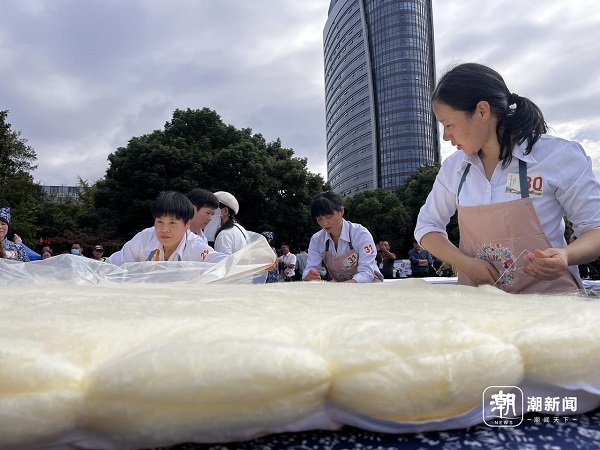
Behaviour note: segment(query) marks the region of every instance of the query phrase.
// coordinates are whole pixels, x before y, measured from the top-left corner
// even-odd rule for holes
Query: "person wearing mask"
[[[217,263],[229,255],[216,252],[197,235],[190,230],[191,221],[194,216],[194,207],[188,198],[183,194],[172,191],[168,191],[159,195],[152,205],[152,215],[154,219],[154,226],[140,231],[117,252],[113,253],[106,261],[119,266],[131,262],[154,261],[195,261]]]
[[[344,217],[345,211],[341,197],[336,193],[329,191],[320,194],[313,199],[311,206],[311,217],[323,228],[312,236],[309,244],[307,265],[303,274],[303,281],[314,281],[322,279],[322,267],[325,266],[331,281],[336,282],[367,283],[383,281],[383,276],[377,267],[376,258],[376,246],[370,232],[362,225],[349,222]]]
[[[223,191],[219,191],[214,193],[219,201],[220,217],[221,225],[216,234],[214,244],[214,249],[218,252],[228,254],[232,254],[242,249],[248,242],[248,236],[246,230],[237,221],[235,216],[239,211],[239,205],[237,200],[231,193]]]
[[[81,244],[77,243],[73,243],[71,247],[71,254],[78,256],[83,256],[83,248]]]
[[[7,236],[9,227],[11,220],[11,211],[10,207],[6,206],[4,207],[0,207],[0,258],[28,262],[30,261],[25,249],[21,243],[20,237],[15,234],[14,237],[15,242],[8,240]]]
[[[424,205],[420,210],[414,235],[418,242],[436,257],[458,268],[458,283],[466,285],[492,285],[512,293],[572,293],[584,288],[576,267],[600,256],[600,185],[593,174],[591,160],[580,144],[547,134],[548,128],[541,110],[531,100],[510,91],[499,73],[481,64],[467,63],[455,67],[442,76],[432,95],[434,114],[444,129],[443,138],[459,149],[444,161]],[[458,248],[448,240],[445,226],[458,209],[460,241]],[[577,239],[568,245],[564,239],[565,213],[573,225]]]

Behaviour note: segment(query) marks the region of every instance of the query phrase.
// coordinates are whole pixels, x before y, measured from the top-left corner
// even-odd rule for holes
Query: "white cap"
[[[237,214],[239,211],[239,203],[233,195],[228,192],[224,191],[219,191],[214,193],[214,194],[222,204],[226,206],[233,211],[233,214]]]

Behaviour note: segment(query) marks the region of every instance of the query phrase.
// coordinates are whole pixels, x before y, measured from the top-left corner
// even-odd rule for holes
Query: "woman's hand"
[[[477,257],[466,257],[465,261],[459,268],[471,281],[475,286],[486,285],[494,285],[500,276],[500,275],[494,266],[490,263]]]
[[[321,281],[321,277],[320,273],[312,269],[308,272],[308,273],[306,277],[305,276],[304,281]]]
[[[533,252],[528,253],[524,256],[528,264],[524,267],[521,270],[528,275],[543,280],[554,280],[559,278],[568,268],[568,256],[565,248],[550,248],[543,251],[537,249]]]

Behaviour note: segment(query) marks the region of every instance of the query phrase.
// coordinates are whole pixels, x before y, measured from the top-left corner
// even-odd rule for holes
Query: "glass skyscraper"
[[[392,191],[398,188],[422,166],[440,162],[438,129],[431,107],[430,96],[435,84],[435,67],[431,0],[331,0],[327,21],[324,30],[324,50],[328,181],[335,192],[349,196],[363,190],[381,188]]]

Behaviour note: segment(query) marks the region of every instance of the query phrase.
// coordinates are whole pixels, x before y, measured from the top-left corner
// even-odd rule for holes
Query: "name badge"
[[[543,175],[533,174],[528,174],[527,178],[527,182],[529,194],[530,197],[537,197],[539,198],[543,196],[543,188],[544,180]],[[521,194],[519,177],[519,173],[510,173],[507,178],[507,184],[505,192],[511,194],[515,194],[519,195]]]
[[[343,260],[343,265],[345,269],[349,269],[357,265],[358,259],[358,254],[355,252],[351,254],[348,257]]]

